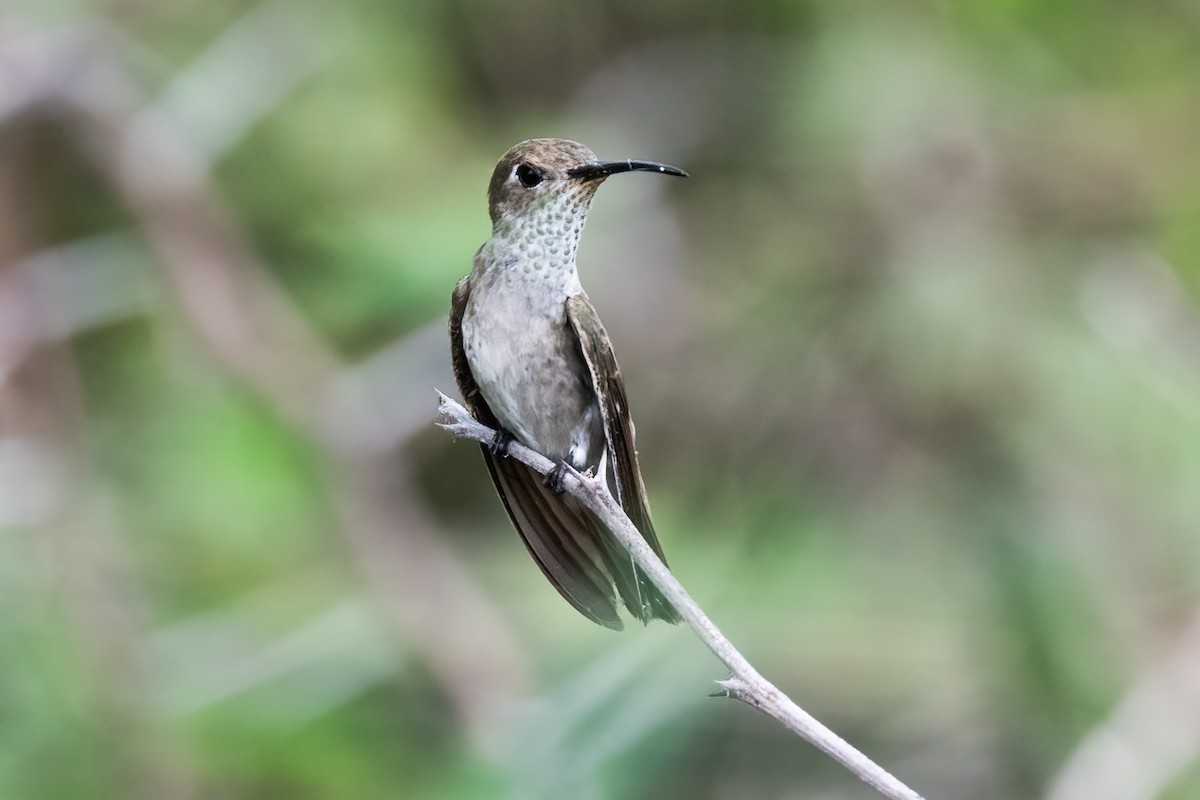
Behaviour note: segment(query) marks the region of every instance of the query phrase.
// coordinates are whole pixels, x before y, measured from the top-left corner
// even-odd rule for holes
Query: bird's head
[[[605,178],[616,173],[634,171],[647,171],[686,177],[687,173],[675,167],[654,162],[629,160],[603,162],[586,146],[572,140],[553,138],[528,139],[512,147],[498,162],[491,179],[488,192],[489,210],[493,224],[512,223],[528,215],[533,210],[552,206],[575,212],[572,216],[583,215],[596,189]]]

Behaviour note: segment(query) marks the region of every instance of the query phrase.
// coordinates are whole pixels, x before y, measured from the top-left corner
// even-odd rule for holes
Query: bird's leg
[[[564,481],[569,465],[567,461],[563,460],[558,463],[546,476],[544,483],[546,487],[551,489],[556,494],[562,494],[565,490]]]
[[[491,455],[499,457],[507,457],[508,453],[508,447],[516,439],[513,435],[505,429],[498,427],[492,439],[485,447]]]

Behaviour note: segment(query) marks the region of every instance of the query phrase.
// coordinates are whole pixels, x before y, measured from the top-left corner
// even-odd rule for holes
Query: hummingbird
[[[465,402],[479,421],[498,431],[493,441],[482,446],[484,459],[509,518],[543,573],[569,603],[591,621],[613,629],[622,629],[617,596],[635,618],[647,624],[653,617],[677,624],[681,618],[601,521],[561,486],[568,466],[603,480],[637,529],[660,558],[664,556],[652,524],[638,460],[625,386],[607,333],[579,280],[575,256],[592,199],[603,180],[617,173],[643,171],[686,177],[686,171],[651,161],[601,161],[586,145],[561,138],[528,139],[512,147],[496,164],[487,191],[492,234],[476,253],[470,274],[460,280],[453,291],[449,323],[453,370]],[[547,457],[558,466],[546,477],[505,455],[513,439]]]

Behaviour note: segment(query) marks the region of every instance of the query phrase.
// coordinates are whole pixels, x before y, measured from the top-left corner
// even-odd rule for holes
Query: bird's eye
[[[543,181],[544,177],[540,171],[529,165],[522,163],[516,167],[515,173],[522,186],[526,188],[531,188],[537,185]]]

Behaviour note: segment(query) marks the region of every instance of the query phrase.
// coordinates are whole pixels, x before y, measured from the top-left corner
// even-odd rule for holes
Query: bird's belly
[[[474,377],[485,400],[500,424],[524,444],[556,461],[566,460],[578,468],[593,467],[598,462],[602,445],[602,427],[596,400],[585,365],[575,347],[574,339],[565,328],[566,320],[523,314],[498,314],[484,315],[467,313],[463,321],[464,349]]]

